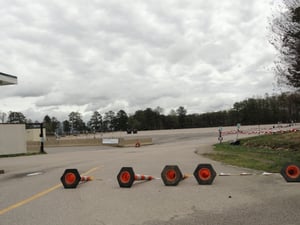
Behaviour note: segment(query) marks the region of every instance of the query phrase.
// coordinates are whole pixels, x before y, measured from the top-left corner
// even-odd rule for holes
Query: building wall
[[[25,153],[27,152],[26,143],[26,137],[25,124],[0,124],[0,155],[16,154],[21,153]]]

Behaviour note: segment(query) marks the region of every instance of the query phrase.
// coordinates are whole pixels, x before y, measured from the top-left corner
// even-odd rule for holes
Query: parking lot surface
[[[153,145],[146,146],[125,148],[106,146],[78,147],[46,148],[47,155],[6,158],[0,158],[1,169],[5,169],[5,174],[0,174],[0,225],[30,225],[34,224],[47,225],[72,225],[76,224],[89,225],[171,225],[175,224],[220,225],[226,224],[237,225],[300,225],[300,183],[286,183],[279,173],[266,176],[261,175],[262,171],[256,171],[227,165],[204,158],[201,153],[212,151],[212,144],[217,142],[218,132],[217,128],[201,129],[174,130],[168,131],[151,131],[139,132],[136,137],[153,137]],[[218,173],[212,185],[199,185],[194,177],[183,180],[176,186],[169,187],[164,185],[161,179],[144,182],[135,182],[131,188],[120,188],[116,177],[122,166],[131,166],[136,173],[151,175],[160,178],[161,172],[165,165],[178,165],[183,173],[192,174],[199,163],[210,163]],[[77,168],[81,174],[94,176],[94,180],[86,183],[79,184],[76,189],[64,189],[60,182],[60,178],[66,168]],[[250,172],[256,174],[251,176],[217,176],[221,173],[229,173],[238,174],[243,172]],[[124,133],[106,134],[113,137],[128,136]],[[235,138],[235,134],[224,136],[225,141]]]

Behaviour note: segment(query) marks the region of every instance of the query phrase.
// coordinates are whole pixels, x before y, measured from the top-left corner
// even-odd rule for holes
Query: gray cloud
[[[275,54],[267,39],[269,30],[267,28],[273,0],[263,1],[256,0],[250,1],[237,0],[233,2],[229,0],[208,2],[200,0],[196,1],[185,0],[171,1],[97,1],[74,0],[71,5],[68,1],[30,0],[26,1],[16,0],[2,0],[0,4],[1,19],[0,24],[1,29],[0,40],[2,65],[1,72],[18,75],[18,86],[1,87],[0,101],[4,103],[1,111],[17,110],[26,112],[29,118],[41,120],[45,114],[67,118],[67,114],[73,110],[81,112],[87,118],[93,111],[98,110],[102,113],[111,110],[116,111],[122,109],[129,113],[139,109],[162,107],[166,113],[181,106],[187,107],[188,113],[199,113],[230,108],[235,101],[272,91],[273,74],[270,68]]]

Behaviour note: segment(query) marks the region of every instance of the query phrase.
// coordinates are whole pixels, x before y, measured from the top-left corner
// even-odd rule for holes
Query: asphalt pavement
[[[221,225],[225,224],[238,225],[300,225],[300,183],[286,183],[280,174],[262,175],[262,171],[255,171],[243,168],[234,167],[210,160],[196,153],[211,151],[213,143],[217,142],[218,131],[216,127],[207,129],[199,129],[139,132],[137,136],[153,137],[153,145],[146,146],[125,148],[105,146],[52,148],[45,149],[49,154],[23,157],[0,158],[0,164],[5,173],[0,175],[0,225],[30,225],[34,224],[49,225],[72,225],[76,224],[89,225],[183,225]],[[199,163],[211,163],[218,174],[223,173],[238,174],[244,172],[255,174],[250,176],[216,176],[212,185],[198,185],[197,181],[192,177],[182,181],[176,186],[172,187],[165,186],[161,179],[144,182],[135,182],[131,188],[120,188],[117,181],[116,177],[122,166],[131,166],[136,173],[151,175],[160,178],[161,172],[165,165],[178,165],[183,173],[192,174]],[[81,174],[94,176],[94,180],[86,183],[79,184],[76,189],[64,189],[60,183],[60,178],[66,168],[77,168]],[[227,140],[234,139],[235,134],[223,137]],[[127,134],[115,133],[110,136],[122,136]]]

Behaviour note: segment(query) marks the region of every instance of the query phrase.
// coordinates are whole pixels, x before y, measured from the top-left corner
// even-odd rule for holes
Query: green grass
[[[243,139],[240,140],[242,144],[238,145],[230,145],[230,143],[215,144],[213,153],[207,153],[203,155],[214,160],[223,162],[227,164],[248,168],[270,172],[279,172],[283,165],[288,162],[293,162],[300,163],[300,132],[294,132],[296,133],[277,134],[269,135],[265,135]]]

